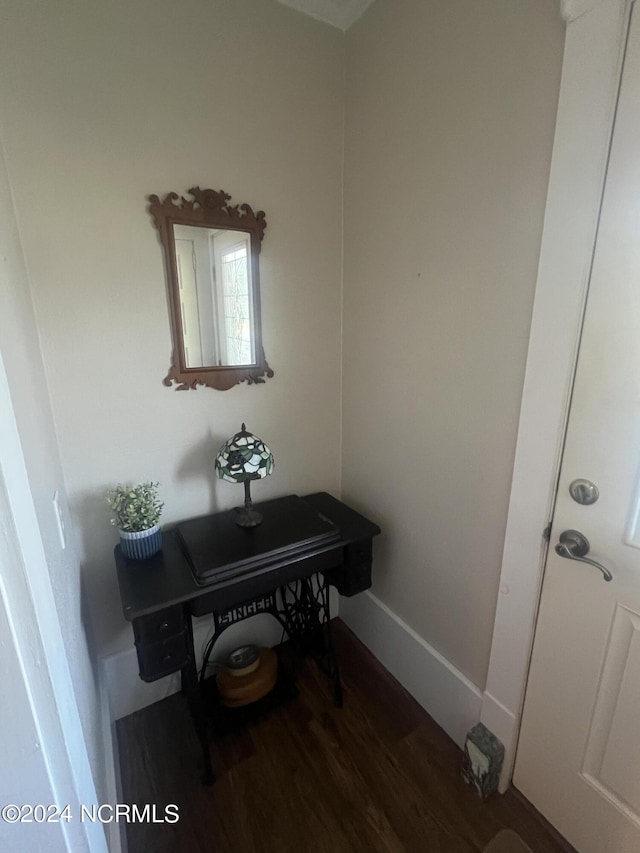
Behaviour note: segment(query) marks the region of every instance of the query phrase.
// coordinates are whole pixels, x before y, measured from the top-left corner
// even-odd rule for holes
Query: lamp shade
[[[221,447],[216,458],[215,467],[220,478],[233,483],[240,483],[263,478],[271,474],[274,469],[274,457],[267,445],[259,438],[246,430],[244,422],[242,428]]]
[[[243,509],[237,511],[235,522],[240,526],[247,528],[255,527],[262,523],[262,515],[253,508],[250,492],[250,482],[268,476],[274,470],[274,460],[273,455],[263,441],[248,431],[243,422],[241,430],[226,442],[220,449],[216,458],[215,467],[220,478],[233,483],[243,483],[245,490],[245,504]]]

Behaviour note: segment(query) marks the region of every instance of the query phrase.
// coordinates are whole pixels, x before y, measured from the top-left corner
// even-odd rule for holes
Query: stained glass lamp
[[[243,527],[254,527],[262,523],[262,515],[253,508],[250,492],[250,482],[270,475],[274,469],[274,457],[270,450],[263,441],[246,430],[244,422],[241,429],[220,448],[216,460],[215,465],[219,478],[234,483],[243,483],[245,491],[245,501],[244,508],[237,511],[236,523]]]

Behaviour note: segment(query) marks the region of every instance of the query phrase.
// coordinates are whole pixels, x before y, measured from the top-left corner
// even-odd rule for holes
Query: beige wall
[[[3,26],[0,32],[0,115],[68,494],[100,649],[106,653],[130,647],[130,631],[121,617],[111,554],[116,539],[103,504],[103,491],[118,480],[161,480],[166,522],[229,506],[241,499],[237,489],[212,477],[215,449],[244,421],[271,445],[277,460],[276,474],[256,487],[255,498],[340,487],[341,208],[345,41],[341,33],[268,0],[109,0],[72,0],[50,5],[32,0],[2,0]],[[375,592],[384,602],[478,685],[483,686],[489,651],[561,62],[563,27],[555,0],[378,0],[348,33],[344,191],[343,495],[381,522],[385,534],[377,543]],[[267,212],[268,226],[261,256],[265,351],[277,375],[263,386],[177,393],[162,386],[171,349],[160,247],[144,202],[150,192],[185,191],[192,184],[221,188]],[[46,477],[40,486],[47,501],[52,485]]]
[[[374,593],[479,687],[484,687],[490,647],[560,75],[564,30],[556,0],[377,0],[347,35],[347,84],[344,199],[345,237],[343,380],[343,496],[378,520],[384,532],[377,545]]]
[[[0,36],[0,108],[9,170],[30,278],[63,467],[100,648],[104,652],[131,647],[131,632],[121,616],[111,551],[117,539],[102,501],[105,488],[119,481],[161,480],[166,522],[230,506],[242,500],[241,489],[214,479],[213,463],[217,447],[244,422],[273,448],[277,472],[254,489],[254,498],[339,488],[340,378],[341,195],[344,38],[341,33],[269,0],[108,0],[65,0],[61,3],[3,0]],[[177,392],[163,386],[171,349],[161,251],[144,199],[149,193],[183,192],[195,184],[225,189],[237,200],[265,210],[268,224],[261,257],[264,346],[276,377],[259,387]]]

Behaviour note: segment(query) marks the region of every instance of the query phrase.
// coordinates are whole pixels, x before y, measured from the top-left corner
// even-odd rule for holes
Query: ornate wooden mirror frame
[[[177,383],[176,390],[194,389],[199,384],[222,390],[226,390],[245,380],[250,384],[261,383],[274,375],[265,358],[262,342],[259,269],[259,255],[266,224],[264,211],[255,212],[248,204],[230,205],[231,196],[223,191],[195,187],[188,190],[191,200],[170,192],[161,201],[157,195],[149,195],[149,211],[158,230],[163,248],[167,280],[173,347],[172,364],[163,382],[167,386]],[[249,364],[188,367],[185,352],[176,248],[173,225],[196,226],[249,233],[250,237],[250,257],[252,312],[253,316],[253,349],[255,362]]]

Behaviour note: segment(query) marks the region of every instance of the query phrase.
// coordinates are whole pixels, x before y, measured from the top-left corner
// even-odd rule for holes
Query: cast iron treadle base
[[[204,765],[203,784],[210,785],[216,780],[212,770],[205,725],[210,722],[213,733],[222,735],[234,730],[265,713],[272,708],[294,698],[298,693],[295,683],[295,657],[302,654],[312,657],[329,679],[333,689],[334,705],[339,708],[343,706],[343,695],[338,666],[331,639],[329,586],[324,575],[320,573],[314,576],[295,581],[252,601],[213,615],[214,631],[205,648],[199,677],[198,702],[191,701],[192,711],[202,748]],[[284,664],[282,650],[279,651],[279,671],[278,682],[271,692],[256,703],[240,708],[227,708],[220,703],[215,679],[204,680],[216,640],[228,627],[259,613],[268,613],[278,620],[289,637],[293,660],[290,666]],[[187,686],[183,675],[183,691]],[[194,671],[191,677],[197,679],[197,675]],[[209,718],[203,722],[203,713]]]
[[[297,580],[284,586],[280,590],[284,608],[287,631],[293,646],[299,653],[313,658],[329,679],[333,687],[334,695],[334,704],[338,707],[342,707],[343,699],[338,665],[333,648],[331,635],[329,586],[324,575],[319,574],[308,578]]]
[[[215,643],[223,632],[232,625],[258,614],[268,613],[278,620],[289,638],[296,653],[312,657],[331,681],[334,692],[334,704],[340,708],[343,703],[342,690],[337,662],[331,641],[329,587],[326,579],[322,573],[312,576],[285,585],[276,592],[271,592],[252,601],[213,615],[214,631],[205,648],[200,676],[200,688],[204,686],[206,673]]]

